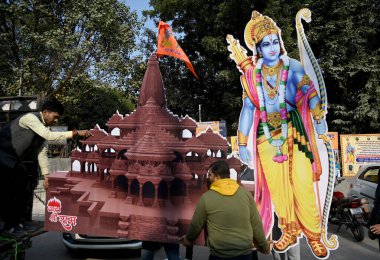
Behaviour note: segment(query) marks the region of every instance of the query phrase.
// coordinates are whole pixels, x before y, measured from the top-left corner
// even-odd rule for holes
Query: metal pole
[[[22,96],[22,87],[23,81],[22,83],[23,74],[22,76],[23,72],[23,67],[21,62],[20,78],[19,81],[19,96]]]
[[[201,122],[201,104],[199,104],[199,122]]]

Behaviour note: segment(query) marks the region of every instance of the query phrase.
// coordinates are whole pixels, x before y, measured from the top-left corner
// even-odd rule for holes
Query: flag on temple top
[[[174,37],[172,33],[172,31],[169,25],[161,21],[160,20],[158,27],[158,37],[157,52],[156,50],[157,57],[159,57],[163,55],[174,56],[172,57],[178,58],[184,61],[189,70],[193,73],[195,77],[199,80],[190,61],[185,53],[179,45]]]

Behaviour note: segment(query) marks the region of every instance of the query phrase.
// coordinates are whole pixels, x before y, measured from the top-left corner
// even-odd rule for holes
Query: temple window
[[[76,160],[72,162],[72,171],[80,172],[81,170],[81,165],[79,161],[77,160]]]
[[[127,151],[127,149],[122,149],[118,154],[117,159],[127,160],[127,156],[126,158],[125,154]]]
[[[177,151],[172,152],[175,154],[176,158],[172,160],[174,161],[171,162],[183,162],[183,157],[181,153]]]
[[[187,138],[185,139],[192,138],[193,135],[192,134],[190,130],[186,129],[185,128],[182,132],[182,138]]]
[[[116,158],[116,153],[114,149],[112,148],[108,148],[104,150],[102,154],[102,157],[105,158]]]
[[[110,134],[113,136],[118,136],[119,138],[120,134],[120,128],[117,127],[113,129],[112,130]]]

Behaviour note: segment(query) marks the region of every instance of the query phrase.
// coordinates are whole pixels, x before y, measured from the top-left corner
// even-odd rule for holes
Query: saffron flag
[[[159,31],[158,33],[158,37],[157,52],[156,50],[157,57],[159,57],[163,55],[174,56],[172,57],[178,58],[184,61],[189,70],[193,73],[195,77],[199,80],[190,61],[185,53],[179,45],[173,35],[170,26],[164,22],[160,21],[158,27]]]

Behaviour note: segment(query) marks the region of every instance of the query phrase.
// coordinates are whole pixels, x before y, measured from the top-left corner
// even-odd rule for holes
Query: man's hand
[[[49,178],[45,175],[44,179],[43,184],[44,189],[47,190],[49,186],[48,179]]]
[[[78,130],[77,132],[78,136],[87,138],[91,136],[93,136],[93,134],[88,130]]]
[[[380,224],[376,224],[371,226],[370,227],[370,231],[375,234],[378,235],[380,234]]]
[[[271,250],[271,245],[273,244],[273,240],[269,240],[265,241],[267,242],[265,246],[263,247],[257,248],[258,251],[264,254],[270,254]],[[252,243],[252,248],[255,249],[256,247],[254,243]]]
[[[179,237],[179,241],[182,242],[183,245],[188,247],[193,246],[193,242],[189,241],[184,234],[180,239]]]

